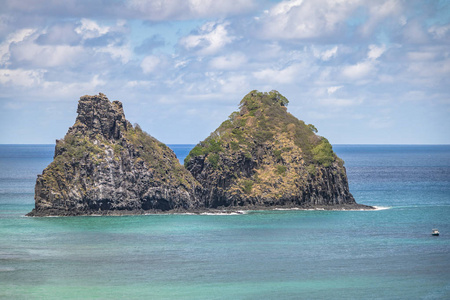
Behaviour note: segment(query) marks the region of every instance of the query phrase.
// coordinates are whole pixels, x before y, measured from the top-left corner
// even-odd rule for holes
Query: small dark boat
[[[438,229],[432,229],[432,234],[431,232],[432,236],[439,236],[439,232]]]

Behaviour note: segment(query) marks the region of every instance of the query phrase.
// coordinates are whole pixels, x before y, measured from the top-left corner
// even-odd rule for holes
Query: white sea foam
[[[200,215],[215,215],[219,216],[234,215],[239,215],[248,214],[248,211],[240,210],[239,211],[227,212],[226,211],[222,212],[208,212],[200,213]]]
[[[391,209],[393,207],[379,206],[372,206],[374,207],[376,211],[383,210]]]

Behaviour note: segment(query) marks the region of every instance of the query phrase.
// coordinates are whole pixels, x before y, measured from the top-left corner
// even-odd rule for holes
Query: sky
[[[241,99],[252,90],[267,91],[276,90],[289,99],[288,111],[308,124],[314,124],[318,131],[333,144],[450,144],[450,1],[428,0],[294,0],[290,1],[252,0],[113,0],[65,0],[0,0],[0,144],[51,144],[60,139],[75,122],[77,104],[80,96],[104,93],[111,101],[120,100],[123,104],[126,117],[132,124],[137,123],[149,134],[167,144],[195,144],[204,139],[237,109]]]

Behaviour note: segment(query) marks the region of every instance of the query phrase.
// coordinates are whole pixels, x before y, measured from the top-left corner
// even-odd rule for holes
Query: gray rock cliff
[[[35,207],[29,216],[64,215],[114,214],[128,214],[174,210],[190,210],[202,205],[196,194],[201,190],[200,185],[184,167],[180,165],[173,151],[164,144],[142,131],[137,124],[134,128],[125,118],[121,102],[117,101],[110,102],[104,94],[93,96],[84,96],[79,99],[76,122],[68,131],[64,138],[56,142],[54,160],[37,179],[35,189]]]

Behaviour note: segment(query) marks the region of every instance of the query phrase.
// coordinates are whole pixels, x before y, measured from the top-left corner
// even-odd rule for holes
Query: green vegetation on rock
[[[334,153],[332,149],[332,147],[328,140],[324,138],[322,138],[321,142],[312,149],[313,157],[316,162],[326,167],[330,166],[336,159],[336,155]]]
[[[215,206],[227,206],[236,203],[253,203],[258,200],[265,205],[272,205],[278,201],[307,201],[301,199],[317,192],[322,188],[312,191],[305,190],[311,186],[310,180],[321,180],[330,174],[339,174],[343,177],[342,181],[345,185],[346,179],[341,160],[335,155],[329,142],[325,138],[318,136],[316,127],[299,120],[287,111],[288,100],[277,91],[265,92],[252,91],[241,100],[238,111],[233,112],[209,137],[195,146],[184,161],[185,166],[212,196],[208,202]],[[354,201],[349,192],[346,196],[351,201]],[[342,186],[341,190],[348,190],[348,186]],[[319,200],[324,195],[317,195]],[[232,201],[228,199],[241,199]],[[333,169],[338,168],[339,172]]]

